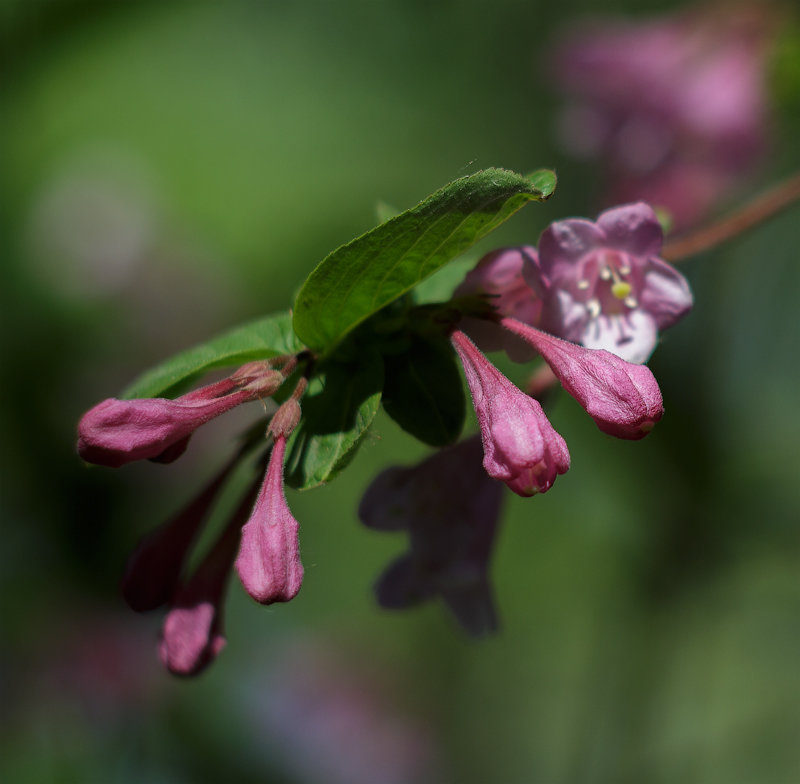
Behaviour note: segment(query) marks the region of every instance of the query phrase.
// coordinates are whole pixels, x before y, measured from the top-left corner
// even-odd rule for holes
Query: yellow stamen
[[[632,290],[632,286],[627,282],[618,279],[611,285],[611,291],[614,297],[618,299],[623,300],[628,297]]]

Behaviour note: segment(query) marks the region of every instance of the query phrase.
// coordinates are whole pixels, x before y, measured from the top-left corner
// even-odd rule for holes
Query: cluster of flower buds
[[[456,298],[482,297],[488,307],[472,308],[449,338],[462,364],[480,429],[485,473],[522,497],[546,492],[571,464],[565,439],[552,427],[537,398],[520,390],[489,361],[476,344],[488,351],[505,349],[513,360],[540,354],[551,375],[587,411],[602,432],[629,440],[644,438],[663,414],[662,394],[652,372],[643,364],[656,344],[658,330],[672,325],[691,309],[692,297],[686,279],[658,256],[664,236],[652,208],[640,202],[603,212],[596,223],[576,218],[553,223],[541,236],[539,251],[530,246],[494,251],[483,258],[455,291]],[[367,491],[359,513],[366,526],[379,529],[407,528],[411,536],[411,552],[390,566],[377,585],[378,600],[386,607],[404,607],[438,592],[464,628],[475,635],[492,629],[496,625],[485,572],[500,505],[476,474],[475,446],[467,442],[428,459],[416,468],[391,469],[378,477]],[[445,485],[448,489],[446,503],[435,499]],[[469,576],[460,582],[452,574]],[[460,508],[452,507],[457,495]]]
[[[438,313],[455,314],[440,323],[463,367],[481,434],[445,449],[413,468],[393,468],[381,474],[368,489],[359,510],[362,521],[378,530],[408,530],[411,550],[389,566],[376,587],[381,605],[398,609],[440,595],[467,633],[481,636],[497,627],[487,573],[501,502],[502,483],[524,498],[547,491],[571,467],[568,446],[549,421],[538,399],[515,386],[480,351],[504,348],[518,361],[541,355],[551,376],[587,411],[602,432],[624,439],[642,439],[663,415],[659,385],[644,363],[656,344],[658,331],[672,325],[691,308],[692,299],[686,279],[658,257],[664,235],[652,208],[640,202],[603,212],[596,223],[578,218],[556,222],[545,230],[538,245],[496,251],[483,258]],[[320,358],[304,352],[246,364],[224,379],[173,399],[105,400],[86,413],[79,424],[78,452],[86,461],[114,468],[142,458],[167,463],[182,455],[194,429],[236,406],[276,395],[290,375],[302,377],[273,413],[266,431],[271,444],[264,480],[251,486],[199,566],[186,577],[188,555],[216,498],[250,445],[243,448],[179,515],[146,537],[131,556],[123,583],[124,596],[135,610],[146,611],[168,604],[161,642],[161,658],[172,673],[195,674],[215,658],[223,646],[222,602],[232,565],[249,595],[262,604],[290,601],[299,591],[303,576],[298,543],[298,525],[286,502],[283,479],[287,440],[301,420],[300,400]]]
[[[222,606],[229,575],[233,564],[247,592],[261,604],[289,601],[300,591],[303,574],[298,541],[298,524],[288,508],[283,489],[283,468],[287,439],[300,420],[300,400],[308,385],[304,376],[270,419],[266,434],[272,443],[264,479],[249,487],[219,537],[191,575],[185,576],[188,555],[221,490],[246,451],[242,449],[178,515],[145,537],[131,555],[123,581],[123,593],[131,608],[142,613],[168,604],[160,648],[161,660],[171,672],[182,675],[197,674],[215,658],[225,644],[222,628]],[[173,399],[155,398],[125,400],[107,399],[85,413],[78,426],[78,453],[87,462],[115,468],[141,458],[170,463],[182,454],[192,433],[203,424],[241,404],[273,396],[299,363],[295,355],[244,364],[227,378]]]

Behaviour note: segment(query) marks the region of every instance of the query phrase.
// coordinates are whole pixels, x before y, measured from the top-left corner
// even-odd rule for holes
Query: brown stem
[[[741,208],[709,225],[666,242],[661,255],[666,261],[679,262],[730,240],[745,232],[777,214],[800,199],[800,174],[796,174],[757,197]]]

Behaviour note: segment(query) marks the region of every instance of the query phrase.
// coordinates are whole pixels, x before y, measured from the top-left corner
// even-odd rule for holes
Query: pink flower
[[[679,272],[658,257],[663,239],[662,229],[652,209],[641,202],[608,210],[600,214],[596,223],[582,219],[568,219],[552,223],[541,235],[539,265],[526,265],[524,273],[529,282],[540,286],[543,278],[549,288],[542,326],[550,332],[589,348],[603,348],[631,362],[645,362],[656,345],[658,331],[672,326],[690,310],[693,299],[687,281]]]
[[[243,403],[274,394],[283,378],[280,372],[265,368],[260,376],[255,378],[248,374],[237,375],[255,363],[249,363],[229,378],[206,386],[174,399],[150,398],[126,400],[106,399],[88,411],[78,424],[78,453],[87,462],[110,467],[119,467],[129,462],[146,459],[168,462],[180,456],[194,430],[216,417]]]
[[[567,392],[577,400],[603,432],[625,439],[639,439],[648,433],[663,414],[663,403],[659,387],[652,373],[646,366],[627,362],[616,355],[602,349],[588,349],[553,336],[508,317],[501,322],[506,328],[527,341],[540,353]]]
[[[553,78],[568,99],[559,124],[559,138],[566,148],[578,156],[599,158],[605,164],[612,200],[645,199],[668,210],[679,227],[693,224],[749,172],[762,157],[767,141],[766,51],[772,22],[769,12],[755,5],[737,7],[724,14],[696,12],[638,22],[609,20],[571,28],[551,56]]]
[[[359,509],[360,520],[370,528],[387,531],[407,529],[410,535],[410,551],[393,562],[382,575],[375,587],[380,606],[394,609],[407,608],[437,595],[441,596],[466,632],[476,637],[493,631],[497,624],[487,571],[500,509],[502,486],[488,477],[481,465],[481,447],[477,438],[470,438],[452,447],[439,451],[416,466],[410,468],[390,467],[373,480],[363,497]]]
[[[298,523],[292,515],[286,502],[283,487],[283,463],[286,445],[286,435],[277,436],[271,453],[266,474],[250,518],[243,528],[240,550],[235,565],[241,581],[249,595],[262,604],[290,601],[302,587],[303,567],[299,557]]]
[[[517,494],[527,496],[546,491],[551,487],[557,475],[565,473],[569,467],[569,454],[564,440],[554,429],[545,415],[539,402],[521,391],[496,369],[463,333],[455,331],[450,338],[462,362],[480,427],[484,451],[483,465],[490,477],[504,481]]]

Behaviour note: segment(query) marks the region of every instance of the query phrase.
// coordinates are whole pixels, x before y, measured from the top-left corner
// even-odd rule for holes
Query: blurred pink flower
[[[756,167],[767,146],[766,52],[772,16],[764,6],[738,5],[723,9],[711,8],[642,21],[616,20],[588,22],[564,35],[553,53],[551,74],[568,101],[559,121],[559,139],[572,154],[602,160],[609,183],[608,202],[643,199],[669,211],[677,227],[692,225]]]
[[[292,781],[321,782],[328,784],[431,784],[443,781],[441,761],[437,758],[437,744],[430,727],[422,717],[402,708],[403,695],[396,685],[397,667],[390,674],[362,650],[342,650],[340,641],[310,639],[285,645],[278,655],[265,663],[262,656],[256,665],[261,680],[253,689],[251,684],[243,694],[245,725],[252,734],[254,748],[264,750],[272,772],[277,760]]]
[[[385,608],[407,608],[439,594],[467,633],[477,636],[493,631],[497,623],[487,570],[500,510],[502,485],[488,477],[481,464],[481,444],[476,436],[439,452],[410,468],[392,467],[379,474],[368,487],[359,506],[359,517],[366,526],[383,531],[408,530],[410,538],[410,551],[393,562],[378,580],[376,591],[379,602]]]
[[[113,728],[115,724],[129,722],[135,717],[137,721],[150,715],[166,697],[162,690],[163,680],[158,678],[150,660],[139,655],[143,647],[152,644],[152,629],[139,618],[121,616],[113,609],[94,606],[90,596],[61,593],[59,597],[63,605],[57,614],[40,626],[45,635],[35,653],[18,662],[10,662],[7,675],[23,685],[29,705],[38,706],[45,714],[60,715],[59,705],[69,705],[69,715],[77,722],[84,719],[90,722],[92,731],[101,734]],[[4,703],[6,720],[16,715],[10,705]],[[29,673],[24,672],[26,667],[33,668]]]

